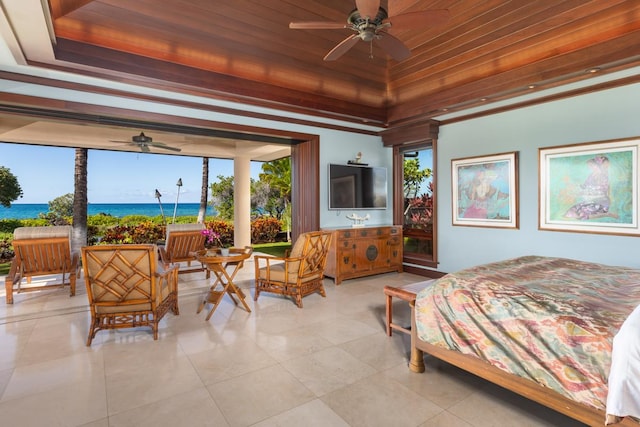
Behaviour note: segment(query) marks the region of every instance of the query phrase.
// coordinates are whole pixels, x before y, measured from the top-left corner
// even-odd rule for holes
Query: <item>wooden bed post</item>
[[[417,348],[417,331],[415,317],[415,299],[409,302],[411,310],[411,353],[409,365],[409,369],[413,372],[417,373],[421,373],[425,371],[424,358],[423,351]]]

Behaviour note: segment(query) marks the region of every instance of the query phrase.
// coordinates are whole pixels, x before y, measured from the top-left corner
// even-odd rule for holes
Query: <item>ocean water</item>
[[[102,213],[108,214],[115,217],[121,217],[131,215],[135,215],[156,216],[161,215],[160,205],[155,203],[109,204],[88,204],[88,215],[94,215]],[[23,219],[38,218],[40,213],[44,214],[48,212],[48,204],[23,204],[13,203],[10,208],[0,207],[0,219]],[[198,216],[199,203],[178,203],[176,212],[176,216]],[[167,203],[163,203],[162,208],[167,219],[173,218],[175,204]],[[205,216],[210,217],[215,215],[214,209],[209,205]]]

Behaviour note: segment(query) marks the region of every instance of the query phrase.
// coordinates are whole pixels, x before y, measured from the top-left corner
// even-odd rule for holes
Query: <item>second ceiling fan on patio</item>
[[[445,9],[438,9],[404,13],[390,17],[385,9],[380,6],[380,0],[356,0],[356,8],[348,16],[347,23],[314,21],[306,22],[290,22],[289,29],[349,29],[355,32],[337,45],[324,57],[325,61],[337,60],[361,40],[373,44],[374,39],[381,46],[384,51],[396,61],[402,61],[412,56],[409,48],[399,39],[388,33],[389,28],[408,29],[417,29],[444,24],[449,18],[449,11]]]
[[[151,147],[156,148],[173,151],[180,152],[181,150],[180,148],[172,147],[164,143],[158,142],[154,142],[152,137],[146,136],[143,131],[138,135],[132,136],[130,141],[117,141],[113,140],[110,142],[116,142],[125,143],[131,146],[135,146],[139,148],[143,152],[151,152]]]

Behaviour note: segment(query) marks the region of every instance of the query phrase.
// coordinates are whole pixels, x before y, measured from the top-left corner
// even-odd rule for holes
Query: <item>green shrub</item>
[[[99,228],[112,226],[120,224],[120,218],[107,214],[101,213],[95,215],[91,215],[87,217],[87,224],[90,228],[92,226]]]
[[[142,223],[134,225],[117,225],[106,229],[100,240],[100,244],[129,244],[156,243],[160,240],[164,240],[165,230],[164,225],[154,224],[148,221]]]
[[[14,230],[19,227],[23,226],[22,224],[22,220],[12,219],[3,219],[1,220],[0,221],[0,233],[8,233],[12,235]]]
[[[11,245],[12,239],[12,234],[4,233],[0,233],[0,262],[5,263],[3,262],[8,262],[14,257],[14,253],[13,249]]]
[[[45,219],[39,218],[37,219],[23,219],[19,221],[21,221],[21,225],[19,226],[29,227],[42,226],[46,226],[51,225],[49,221]]]

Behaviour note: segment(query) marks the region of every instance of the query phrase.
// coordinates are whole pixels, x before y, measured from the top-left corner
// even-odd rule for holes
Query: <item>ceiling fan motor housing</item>
[[[376,16],[373,20],[363,19],[358,10],[354,9],[350,14],[347,20],[348,24],[353,30],[358,32],[358,34],[363,41],[368,42],[372,41],[375,37],[379,29],[383,28],[383,22],[388,16],[387,12],[384,8],[380,7]]]
[[[141,131],[140,135],[136,135],[132,137],[132,141],[136,143],[146,144],[147,143],[152,142],[152,138],[147,136],[142,132]]]

